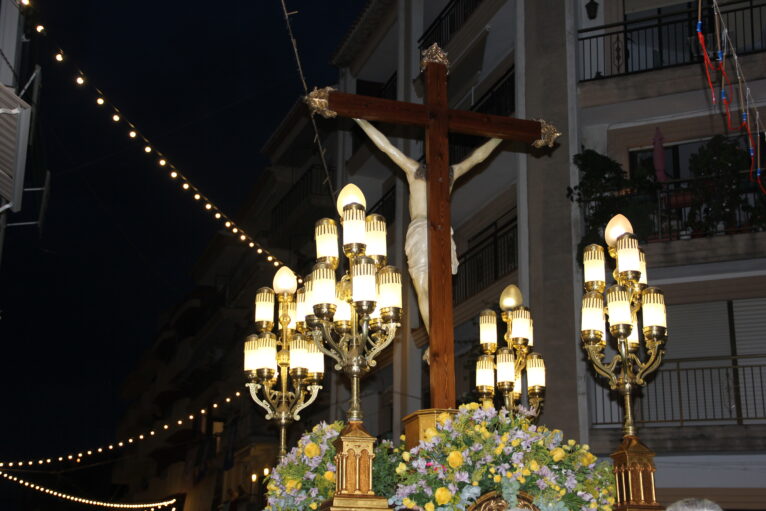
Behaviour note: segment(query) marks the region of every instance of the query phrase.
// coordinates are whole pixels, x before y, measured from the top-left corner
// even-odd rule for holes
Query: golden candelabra
[[[502,393],[506,409],[512,413],[517,409],[522,397],[522,377],[526,370],[528,402],[533,413],[538,416],[544,402],[545,380],[545,366],[541,354],[531,351],[534,345],[533,322],[530,309],[524,306],[522,294],[516,285],[508,285],[501,294],[499,304],[502,312],[501,317],[506,324],[506,330],[504,337],[508,347],[497,347],[497,316],[494,310],[488,309],[481,312],[479,319],[480,341],[484,354],[478,358],[476,368],[476,388],[484,405],[492,404],[496,388]]]
[[[245,343],[245,369],[249,374],[251,382],[247,383],[252,399],[266,411],[266,419],[276,421],[280,430],[280,440],[279,461],[286,455],[287,428],[292,422],[300,420],[300,412],[316,400],[324,374],[324,359],[322,353],[296,329],[296,303],[295,298],[297,283],[296,275],[288,267],[282,267],[274,277],[274,289],[266,287],[258,290],[256,294],[255,315],[256,334],[248,336]],[[275,293],[278,298],[280,336],[271,333],[274,326],[274,303]]]
[[[660,288],[648,287],[646,258],[627,218],[619,214],[611,219],[604,232],[609,254],[616,262],[613,278],[615,283],[606,290],[605,261],[604,248],[595,244],[585,247],[583,256],[585,293],[582,300],[581,335],[583,346],[596,372],[608,379],[611,389],[618,390],[622,397],[624,406],[623,441],[619,449],[613,455],[617,487],[617,511],[633,509],[658,509],[654,489],[654,474],[653,453],[638,440],[632,409],[633,396],[638,387],[646,384],[646,378],[660,366],[664,352],[663,346],[667,339],[667,323],[664,296]],[[615,339],[617,352],[609,363],[604,361],[608,333]]]
[[[326,218],[318,221],[315,230],[317,261],[310,276],[306,279],[304,303],[298,305],[304,313],[306,332],[317,348],[335,361],[335,369],[344,372],[351,381],[351,397],[347,417],[349,421],[361,422],[363,418],[360,397],[360,378],[376,365],[375,357],[392,342],[400,325],[401,311],[401,274],[394,266],[386,266],[386,221],[380,214],[366,215],[364,195],[355,185],[347,185],[339,194],[338,209],[342,219],[343,235],[343,253],[347,257],[349,270],[336,283],[336,272],[338,265],[338,231],[336,221]]]

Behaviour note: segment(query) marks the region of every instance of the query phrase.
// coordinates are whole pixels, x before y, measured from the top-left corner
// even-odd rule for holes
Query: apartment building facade
[[[764,372],[766,357],[766,234],[744,208],[733,227],[713,233],[694,233],[687,190],[695,184],[688,160],[708,138],[726,131],[721,113],[710,104],[693,32],[697,2],[653,0],[578,1],[450,0],[371,0],[333,57],[340,74],[335,85],[341,91],[415,102],[424,100],[419,64],[420,51],[435,41],[449,53],[449,106],[496,114],[549,120],[565,133],[554,150],[537,152],[508,143],[456,185],[452,195],[452,219],[460,266],[453,282],[457,394],[460,400],[471,400],[478,341],[476,318],[483,308],[496,308],[501,289],[513,282],[520,287],[535,319],[535,347],[545,358],[549,376],[542,422],[593,446],[595,453],[606,456],[619,442],[621,414],[617,399],[594,377],[578,341],[581,275],[577,252],[590,209],[567,199],[567,188],[577,186],[581,176],[572,159],[586,147],[619,162],[628,173],[652,152],[658,127],[663,136],[667,178],[647,202],[650,231],[645,242],[651,284],[662,287],[667,296],[670,334],[665,363],[637,401],[639,433],[656,452],[658,497],[666,503],[684,496],[707,495],[730,509],[755,509],[766,497],[762,475],[766,470]],[[313,222],[336,214],[330,191],[352,181],[366,193],[368,208],[387,218],[390,263],[405,269],[404,240],[409,220],[407,183],[403,175],[349,119],[319,120],[329,171],[321,167],[305,107],[297,102],[262,149],[272,162],[238,219],[300,274],[308,273],[313,257]],[[204,307],[193,299],[179,307],[135,378],[162,372],[165,384],[144,380],[148,392],[136,397],[135,418],[126,417],[125,431],[146,420],[160,395],[166,398],[161,408],[180,413],[243,383],[241,342],[249,328],[255,289],[271,282],[273,270],[222,232],[201,259],[196,278],[209,297]],[[199,442],[219,430],[222,446],[212,460],[226,475],[202,488],[192,475],[200,459],[181,447],[159,471],[157,461],[146,461],[142,482],[127,464],[118,480],[131,490],[187,494],[187,509],[209,509],[243,488],[251,491],[248,502],[255,507],[259,489],[250,487],[250,476],[273,462],[274,431],[266,424],[260,411],[245,395],[236,412],[195,431]],[[362,386],[366,426],[382,439],[399,437],[402,416],[429,405],[428,368],[422,359],[427,340],[408,281],[404,317],[397,340]],[[765,2],[741,1],[723,5],[741,39],[741,61],[755,98],[766,98]],[[349,394],[345,380],[329,369],[319,401],[303,412],[303,423],[292,427],[292,436],[317,421],[342,419]],[[380,125],[380,129],[407,155],[417,159],[423,155],[422,133],[409,128]],[[453,135],[450,160],[465,158],[482,140]],[[178,393],[180,382],[211,380],[221,383]],[[748,205],[761,200],[755,189],[743,187],[741,194]],[[207,375],[204,360],[218,367]],[[182,327],[185,314],[195,325]]]

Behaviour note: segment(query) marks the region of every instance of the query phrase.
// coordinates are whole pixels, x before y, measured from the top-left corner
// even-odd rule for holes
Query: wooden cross
[[[429,303],[430,319],[430,377],[431,407],[436,408],[455,408],[453,301],[452,297],[450,188],[448,134],[453,132],[532,143],[535,147],[552,146],[559,134],[553,126],[544,121],[528,120],[450,109],[448,105],[447,86],[447,74],[448,62],[445,53],[435,44],[423,52],[421,64],[425,83],[425,104],[418,104],[339,92],[329,88],[314,90],[306,100],[311,110],[328,118],[339,116],[398,124],[425,127],[425,156],[428,186]]]

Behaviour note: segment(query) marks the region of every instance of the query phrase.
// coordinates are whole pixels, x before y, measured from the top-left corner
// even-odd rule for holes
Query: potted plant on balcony
[[[747,188],[750,184],[742,173],[750,166],[750,158],[737,142],[718,134],[701,147],[698,152],[690,157],[689,168],[695,179],[689,187],[693,195],[689,216],[690,225],[696,234],[706,236],[735,232],[744,228],[749,230],[750,226],[739,225],[739,221],[753,206],[747,202]]]
[[[583,206],[585,215],[585,233],[579,245],[578,254],[582,254],[582,249],[588,244],[600,242],[603,238],[602,229],[615,214],[622,214],[630,218],[637,236],[643,240],[649,239],[654,230],[654,221],[652,215],[656,209],[652,204],[656,202],[658,185],[654,177],[654,169],[646,165],[640,165],[630,174],[616,161],[591,149],[584,149],[573,157],[573,161],[580,171],[580,183],[574,187],[567,187],[567,197]]]

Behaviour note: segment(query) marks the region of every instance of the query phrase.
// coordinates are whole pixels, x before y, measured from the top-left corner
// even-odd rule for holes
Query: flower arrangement
[[[614,501],[614,481],[610,463],[599,463],[586,445],[578,445],[573,439],[564,443],[562,432],[534,425],[526,414],[509,415],[506,409],[482,408],[476,402],[461,407],[456,415],[443,414],[438,418],[436,427],[426,431],[426,439],[408,452],[386,440],[376,445],[373,465],[373,489],[377,495],[389,497],[389,503],[399,509],[415,509],[421,511],[454,511],[466,509],[483,494],[496,491],[512,506],[516,506],[520,491],[529,494],[540,511],[610,511]],[[323,502],[332,498],[335,488],[334,442],[342,430],[343,422],[321,423],[303,436],[274,471],[267,482],[269,511],[316,510]]]
[[[533,502],[541,511],[610,510],[614,500],[614,482],[610,463],[596,464],[597,459],[589,450],[587,445],[579,445],[573,440],[564,443],[561,431],[534,425],[526,415],[510,416],[505,409],[483,408],[476,403],[462,406],[455,416],[444,414],[438,417],[437,426],[426,431],[426,440],[412,450],[403,452],[396,470],[400,481],[390,502],[399,509],[415,509],[427,511],[443,511],[464,510],[485,493],[496,491],[513,507],[517,504],[519,492],[523,491],[533,497]]]
[[[323,422],[317,425],[299,439],[297,446],[292,449],[270,475],[267,484],[268,510],[273,511],[315,510],[325,501],[332,498],[336,488],[334,459],[336,452],[334,442],[345,425],[339,421],[331,424]],[[387,496],[394,493],[397,482],[395,468],[401,457],[400,450],[389,441],[383,441],[376,446],[373,464],[373,489],[377,495]]]

